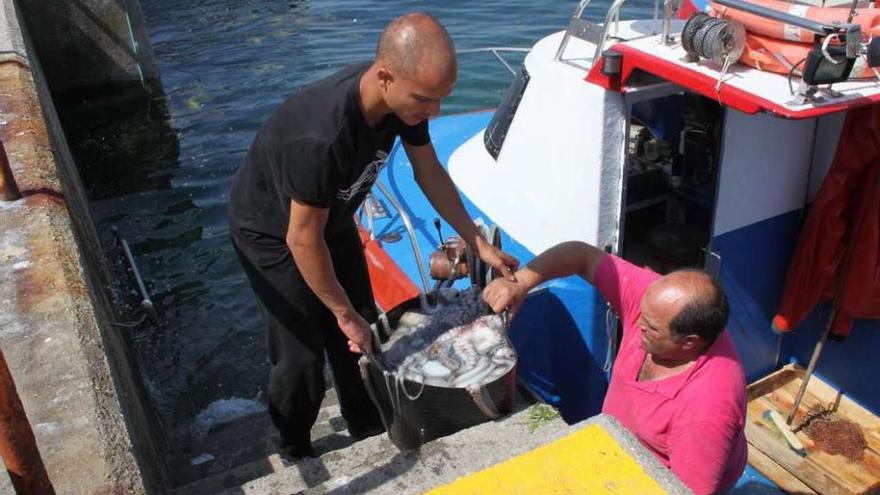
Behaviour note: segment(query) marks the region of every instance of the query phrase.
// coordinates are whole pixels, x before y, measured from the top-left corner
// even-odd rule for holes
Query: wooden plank
[[[818,493],[813,490],[758,449],[754,445],[748,444],[748,452],[749,464],[763,475],[773,482],[781,489],[789,494],[802,495],[815,495]]]
[[[844,413],[846,417],[870,428],[880,428],[880,419],[872,413],[835,389],[814,375],[811,379],[806,393],[825,406],[838,402],[838,410]],[[796,393],[802,382],[803,370],[797,367],[791,369],[797,374],[790,380],[783,380],[777,379],[778,389],[783,389],[789,391],[792,398],[796,397]],[[752,385],[757,385],[761,383],[762,379]],[[776,373],[786,370],[790,365]],[[767,393],[766,388],[763,393],[759,396]]]
[[[806,434],[801,431],[797,435],[808,448],[809,455],[813,457],[813,461],[827,471],[836,473],[857,493],[864,493],[874,488],[880,487],[880,455],[877,451],[880,446],[875,440],[876,436],[871,434],[872,430],[858,421],[854,421],[861,428],[863,432],[867,432],[866,438],[868,445],[862,461],[858,463],[852,462],[840,455],[831,455],[819,450]],[[819,399],[811,393],[812,384],[803,399],[804,412],[814,405],[823,406],[829,405],[828,396]],[[782,396],[786,392],[790,393],[784,400],[793,403],[795,391],[787,388],[792,384],[787,384],[784,389],[778,390],[778,396]],[[841,408],[837,413],[852,421]]]
[[[816,492],[824,494],[855,494],[844,487],[830,475],[822,470],[808,468],[806,459],[800,457],[788,448],[787,444],[773,435],[766,428],[747,421],[746,428],[746,435],[749,442],[760,451],[773,460],[788,472],[795,473],[798,478]],[[767,477],[777,484],[777,479]]]
[[[841,400],[837,410],[838,414],[855,423],[860,427],[865,437],[869,449],[880,454],[880,421],[870,413],[850,401],[845,402]],[[794,424],[799,424],[803,419],[803,415],[813,406],[827,407],[835,402],[827,396],[817,397],[810,386],[806,392],[802,401],[801,413]],[[797,391],[785,386],[774,393],[779,404],[785,404],[786,409],[790,409]]]
[[[764,415],[769,411],[776,411],[784,416],[788,415],[802,381],[803,369],[790,365],[750,385],[746,432],[752,450],[757,451],[755,456],[763,474],[778,484],[791,482],[785,478],[793,476],[817,492],[861,495],[880,492],[880,419],[817,377],[812,377],[808,388],[800,405],[794,424],[798,424],[809,409],[815,406],[828,407],[836,404],[836,412],[861,427],[868,445],[861,462],[855,463],[840,455],[831,455],[822,451],[802,431],[795,434],[805,445],[808,455],[803,459],[792,451],[783,439],[781,433]]]
[[[860,464],[850,462],[843,456],[828,454],[818,449],[815,445],[802,431],[796,435],[804,444],[808,454],[803,460],[802,470],[814,470],[826,472],[830,478],[835,480],[846,493],[863,493],[875,483],[877,476],[869,472]],[[768,401],[766,396],[759,400],[753,401],[749,406],[749,418],[750,422],[762,427],[772,434],[774,441],[787,448],[788,446],[782,438],[781,434],[771,422],[764,417],[765,412],[774,408],[774,404]],[[801,471],[791,471],[799,475]]]
[[[838,491],[846,493],[861,493],[864,485],[852,480],[852,476],[845,476],[846,470],[842,469],[835,463],[822,462],[822,457],[828,455],[820,451],[816,451],[815,445],[805,442],[808,454],[806,457],[801,458],[791,450],[774,424],[764,417],[764,412],[773,408],[764,401],[754,401],[750,406],[749,420],[751,424],[759,428],[768,434],[762,438],[774,444],[771,446],[755,443],[763,451],[769,448],[785,449],[793,455],[792,462],[787,464],[775,456],[774,459],[796,475],[801,476],[802,472],[813,471],[825,473],[838,487]],[[795,466],[794,460],[796,456],[798,460]]]
[[[798,378],[803,375],[803,369],[794,367],[794,365],[788,365],[749,385],[747,389],[749,400],[765,395],[782,386],[786,383]]]

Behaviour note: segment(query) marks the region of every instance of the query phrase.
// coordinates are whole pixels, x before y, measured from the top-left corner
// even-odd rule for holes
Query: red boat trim
[[[372,289],[375,300],[382,310],[387,311],[410,299],[417,297],[420,293],[419,289],[407,276],[376,240],[371,240],[368,232],[359,226],[359,232],[364,249]]]
[[[618,77],[612,77],[602,73],[602,68],[604,67],[605,59],[604,57],[600,57],[592,66],[588,74],[585,79],[588,82],[599,86],[610,91],[620,91],[621,87],[621,79]]]
[[[621,81],[625,83],[634,70],[639,69],[667,80],[730,107],[748,114],[753,114],[763,111],[782,117],[792,119],[806,119],[880,102],[880,94],[869,96],[847,99],[843,102],[798,110],[793,110],[770,101],[747,91],[728,84],[722,84],[719,92],[715,91],[717,79],[693,70],[681,66],[671,61],[654,56],[624,43],[618,43],[610,48],[623,54]]]

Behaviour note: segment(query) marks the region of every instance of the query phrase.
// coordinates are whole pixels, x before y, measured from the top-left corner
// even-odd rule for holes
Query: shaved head
[[[442,77],[453,77],[457,72],[457,64],[454,45],[447,31],[433,16],[423,13],[409,13],[393,20],[385,29],[380,37],[377,47],[376,61],[387,65],[390,69],[399,73],[405,77],[413,77],[422,67],[423,63],[430,62],[430,67]]]

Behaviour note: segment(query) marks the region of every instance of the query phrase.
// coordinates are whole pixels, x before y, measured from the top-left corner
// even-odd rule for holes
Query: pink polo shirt
[[[747,398],[744,372],[733,343],[727,331],[722,332],[692,366],[673,376],[653,381],[636,381],[647,353],[641,348],[641,333],[637,323],[640,313],[640,301],[648,286],[661,276],[653,272],[640,268],[610,254],[598,266],[595,275],[595,286],[620,316],[623,328],[623,336],[603,406],[603,412],[616,418],[698,495],[716,493],[732,486],[742,474],[747,461],[747,447],[744,431]]]

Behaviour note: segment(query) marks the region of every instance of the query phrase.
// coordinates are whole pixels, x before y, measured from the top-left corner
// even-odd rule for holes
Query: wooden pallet
[[[749,444],[751,465],[769,479],[790,493],[809,494],[817,493],[830,495],[847,494],[859,495],[880,493],[880,419],[838,392],[816,376],[812,377],[793,424],[799,425],[807,411],[813,406],[832,407],[839,415],[858,424],[862,429],[868,446],[861,462],[853,462],[841,455],[831,455],[821,451],[802,431],[796,434],[806,448],[807,456],[802,458],[791,449],[771,421],[765,418],[765,412],[775,410],[786,418],[791,408],[805,372],[802,368],[789,365],[748,386],[749,400],[747,411],[746,434]]]

